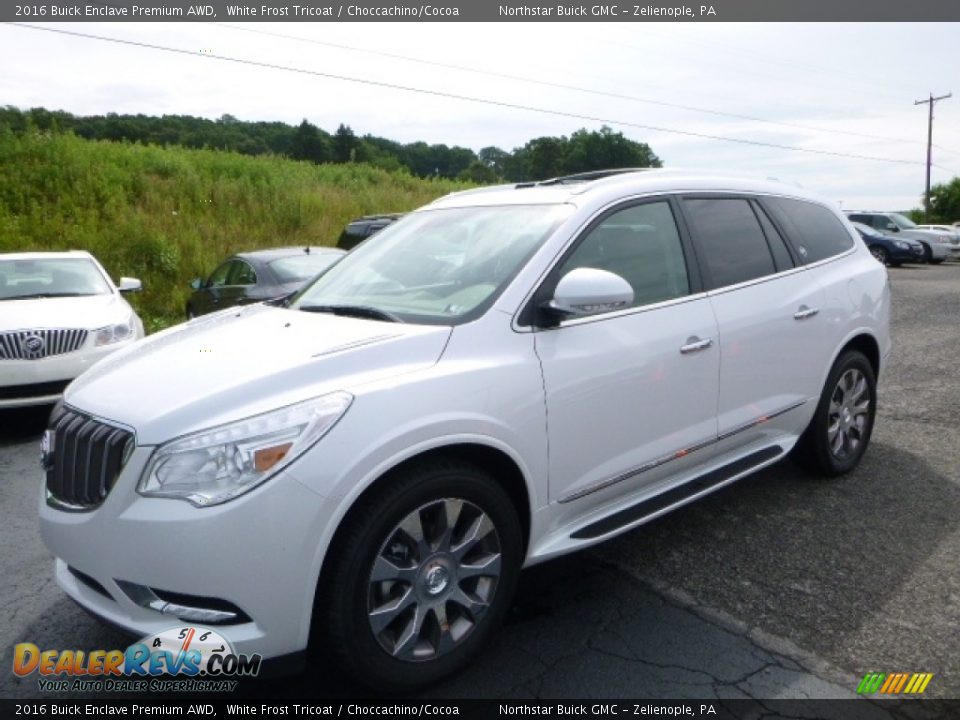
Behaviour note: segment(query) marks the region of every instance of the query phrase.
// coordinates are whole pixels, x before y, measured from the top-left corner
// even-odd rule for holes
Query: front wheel
[[[933,261],[932,248],[927,244],[923,242],[923,258],[924,262],[928,263],[932,263]]]
[[[802,464],[823,476],[837,476],[853,470],[859,463],[869,443],[876,413],[876,382],[874,370],[865,356],[855,349],[842,354],[833,366],[824,388],[813,418],[794,450],[794,457]]]
[[[939,265],[943,263],[944,259],[940,258],[942,259],[933,259],[929,260],[930,264]]]
[[[870,247],[870,252],[877,261],[884,265],[888,264],[889,258],[886,249],[878,245]]]
[[[511,602],[522,562],[522,535],[516,511],[507,493],[483,469],[446,458],[413,465],[395,474],[384,487],[349,513],[344,529],[333,546],[327,588],[322,617],[331,648],[348,673],[364,685],[381,690],[407,691],[426,686],[463,668],[480,652],[501,622]]]

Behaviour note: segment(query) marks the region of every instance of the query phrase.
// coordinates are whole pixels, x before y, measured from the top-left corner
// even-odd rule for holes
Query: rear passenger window
[[[756,216],[747,200],[736,198],[706,198],[702,199],[686,199],[683,203],[685,213],[692,223],[698,250],[698,257],[705,267],[711,289],[723,287],[774,274],[776,270],[771,252]]]
[[[768,198],[768,202],[782,213],[789,220],[799,253],[804,262],[811,263],[841,254],[854,246],[854,240],[837,217],[828,208],[809,202],[784,198]]]
[[[562,277],[576,268],[587,267],[606,270],[622,277],[630,284],[634,292],[633,307],[660,302],[687,295],[690,289],[680,238],[672,212],[667,202],[652,202],[627,208],[611,214],[591,231],[560,267],[558,277]]]

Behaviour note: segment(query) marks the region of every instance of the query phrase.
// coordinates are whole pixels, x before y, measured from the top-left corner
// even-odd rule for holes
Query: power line
[[[591,88],[478,68],[464,65],[424,59],[396,53],[268,31],[215,22],[210,24],[227,29],[300,42],[430,66],[559,89],[622,100],[724,117],[785,127],[899,143],[918,144],[922,141],[827,128],[811,125],[766,119],[759,117],[614,92],[598,90]]]
[[[409,86],[290,66],[210,53],[203,53],[149,43],[56,28],[44,27],[14,22],[7,25],[21,28],[166,52],[182,55],[288,72],[409,92],[430,96],[554,116],[653,131],[682,136],[828,156],[905,165],[916,165],[921,163],[914,161],[824,150],[675,129],[553,109]]]

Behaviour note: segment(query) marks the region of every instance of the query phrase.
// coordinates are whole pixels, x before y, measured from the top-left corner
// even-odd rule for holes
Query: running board
[[[762,449],[691,480],[679,486],[594,522],[575,531],[570,537],[574,539],[590,539],[602,536],[635,522],[640,519],[658,512],[670,506],[721,485],[736,476],[780,456],[783,452],[783,448],[778,445]]]

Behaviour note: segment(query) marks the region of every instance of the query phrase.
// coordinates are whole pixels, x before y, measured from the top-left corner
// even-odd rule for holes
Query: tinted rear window
[[[809,202],[784,198],[769,198],[768,202],[782,214],[789,222],[796,248],[804,262],[811,263],[841,254],[854,246],[854,240],[840,220],[828,208]]]
[[[770,275],[776,272],[772,255],[757,218],[747,200],[735,198],[686,199],[683,204],[685,213],[692,222],[699,255],[709,276],[710,288],[719,288]]]

